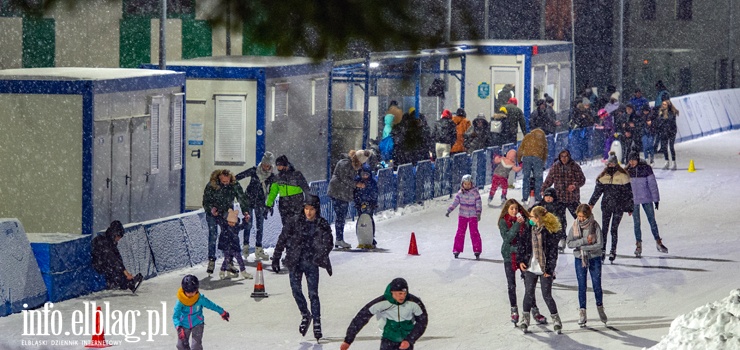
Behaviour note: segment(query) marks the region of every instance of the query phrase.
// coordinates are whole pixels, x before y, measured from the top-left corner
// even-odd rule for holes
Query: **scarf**
[[[546,263],[545,256],[542,244],[542,230],[543,226],[535,226],[532,230],[532,249],[533,253],[537,258],[539,264],[542,271],[546,273],[545,267]]]
[[[191,297],[188,297],[184,292],[182,288],[178,288],[177,296],[179,300],[183,305],[187,306],[191,306],[195,304],[198,300],[201,294],[197,293]]]
[[[264,194],[268,194],[269,190],[266,186],[266,180],[272,173],[272,171],[264,171],[261,166],[257,166],[256,169],[256,174],[258,178],[260,181],[263,191]]]
[[[587,229],[589,233],[589,237],[595,236],[595,232],[594,227],[595,221],[593,216],[582,222],[578,221],[577,220],[577,224],[573,226],[574,232],[574,238],[579,239],[582,237],[583,231]],[[590,256],[585,252],[581,251],[581,263],[583,267],[588,267],[589,261]]]

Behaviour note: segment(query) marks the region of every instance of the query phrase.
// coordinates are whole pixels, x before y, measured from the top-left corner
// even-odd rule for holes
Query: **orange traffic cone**
[[[418,256],[419,254],[416,241],[415,234],[416,233],[412,232],[410,242],[408,253],[410,255],[416,255]]]
[[[262,262],[258,260],[256,275],[254,279],[255,280],[254,289],[253,293],[251,293],[251,297],[256,298],[265,298],[269,296],[265,291]]]
[[[106,341],[104,335],[104,329],[101,328],[100,323],[100,316],[102,313],[101,308],[99,305],[95,313],[96,317],[96,323],[95,332],[92,336],[91,342],[84,347],[89,348],[105,348],[111,346]]]

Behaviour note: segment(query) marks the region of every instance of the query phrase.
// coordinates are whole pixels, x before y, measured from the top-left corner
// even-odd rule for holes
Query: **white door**
[[[512,85],[514,88],[511,94],[511,97],[516,97],[518,101],[518,107],[521,109],[524,101],[522,100],[523,92],[522,82],[520,80],[520,71],[518,67],[506,66],[490,66],[491,74],[492,89],[491,108],[491,114],[497,111],[502,106],[498,106],[497,101],[502,90],[508,85]]]
[[[93,172],[93,231],[96,232],[106,229],[111,221],[111,146],[112,148],[111,138],[112,126],[110,121],[96,121],[94,124],[94,135],[93,158],[94,167]]]
[[[130,222],[130,193],[131,177],[130,170],[131,166],[130,157],[131,152],[130,145],[130,119],[121,119],[112,121],[111,175],[111,220],[119,220],[124,223]]]
[[[186,119],[186,149],[184,157],[184,164],[186,172],[186,209],[196,209],[202,207],[202,197],[205,186],[209,179],[210,174],[205,174],[203,164],[205,160],[203,132],[204,132],[204,125],[203,121],[206,108],[206,104],[199,101],[193,102],[186,101],[186,108],[187,112]]]
[[[151,187],[154,183],[154,178],[156,174],[152,175],[150,165],[150,140],[151,136],[148,126],[150,120],[150,116],[132,117],[130,127],[131,127],[130,156],[131,171],[130,188],[130,213],[132,222],[137,222],[151,220],[157,218],[157,212],[150,207],[157,204],[155,199],[150,199]]]

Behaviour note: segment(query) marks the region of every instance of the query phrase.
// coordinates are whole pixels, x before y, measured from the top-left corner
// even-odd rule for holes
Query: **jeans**
[[[202,341],[204,329],[205,324],[200,324],[192,328],[184,328],[185,334],[185,339],[178,339],[177,348],[179,350],[203,350]],[[192,334],[192,342],[190,340]]]
[[[660,240],[659,232],[657,223],[655,219],[655,214],[654,210],[653,203],[643,203],[642,207],[649,222],[652,234],[655,240]],[[641,223],[640,204],[635,204],[634,207],[633,215],[634,231],[636,242],[641,242]]]
[[[319,277],[319,267],[308,261],[303,260],[290,270],[289,275],[290,284],[293,296],[298,307],[302,315],[307,315],[312,314],[314,322],[320,321],[320,303],[318,291]],[[309,312],[306,299],[303,293],[302,286],[302,277],[305,273],[308,289],[308,294],[311,304],[311,311]]]
[[[646,134],[642,136],[642,149],[644,153],[644,158],[649,160],[652,155],[653,157],[655,153],[654,142],[654,137],[655,136]]]
[[[602,247],[602,251],[606,251],[607,241],[607,237],[610,230],[611,230],[612,241],[611,244],[611,251],[616,252],[618,240],[618,228],[624,213],[621,211],[615,212],[611,212],[602,208],[602,239],[603,243]]]
[[[344,227],[349,207],[349,202],[344,201],[333,198],[331,198],[332,205],[335,213],[335,223],[336,241],[343,241]]]
[[[535,182],[535,198],[537,202],[542,201],[541,189],[543,181],[544,161],[538,157],[534,156],[526,156],[522,158],[523,166],[522,172],[523,176],[522,197],[522,201],[525,202],[529,197],[531,189],[530,182],[530,176],[534,176]]]
[[[208,260],[216,260],[216,246],[218,238],[218,226],[216,223],[215,217],[209,212],[206,212],[206,219],[209,233],[208,238]]]
[[[454,241],[453,252],[459,253],[463,252],[466,232],[469,225],[470,228],[470,234],[474,253],[480,253],[482,250],[481,236],[478,230],[478,222],[477,217],[471,217],[473,218],[458,216],[458,227]]]
[[[557,306],[552,295],[552,291],[553,277],[544,277],[544,275],[537,275],[525,270],[524,274],[525,294],[523,302],[523,311],[527,313],[530,312],[532,307],[536,306],[534,302],[535,298],[535,290],[538,278],[541,283],[541,290],[543,298],[551,314],[558,314]]]
[[[588,267],[582,267],[582,260],[579,258],[575,258],[575,269],[578,286],[578,294],[579,306],[582,310],[586,308],[586,301],[587,283],[586,276],[588,272],[591,276],[592,285],[595,296],[597,306],[603,305],[603,293],[601,285],[602,262],[600,257],[597,256],[588,260]]]
[[[248,214],[253,212],[252,218],[247,224],[244,230],[243,243],[245,246],[249,244],[249,237],[251,232],[252,222],[256,227],[255,247],[262,247],[262,243],[264,228],[264,221],[267,215],[268,215],[266,207],[257,207],[253,209],[247,209]]]

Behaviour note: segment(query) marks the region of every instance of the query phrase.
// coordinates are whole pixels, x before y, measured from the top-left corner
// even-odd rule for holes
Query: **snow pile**
[[[734,289],[729,296],[719,301],[707,304],[677,318],[672,323],[668,335],[661,340],[661,342],[650,348],[651,350],[676,349],[740,349],[740,289]]]

